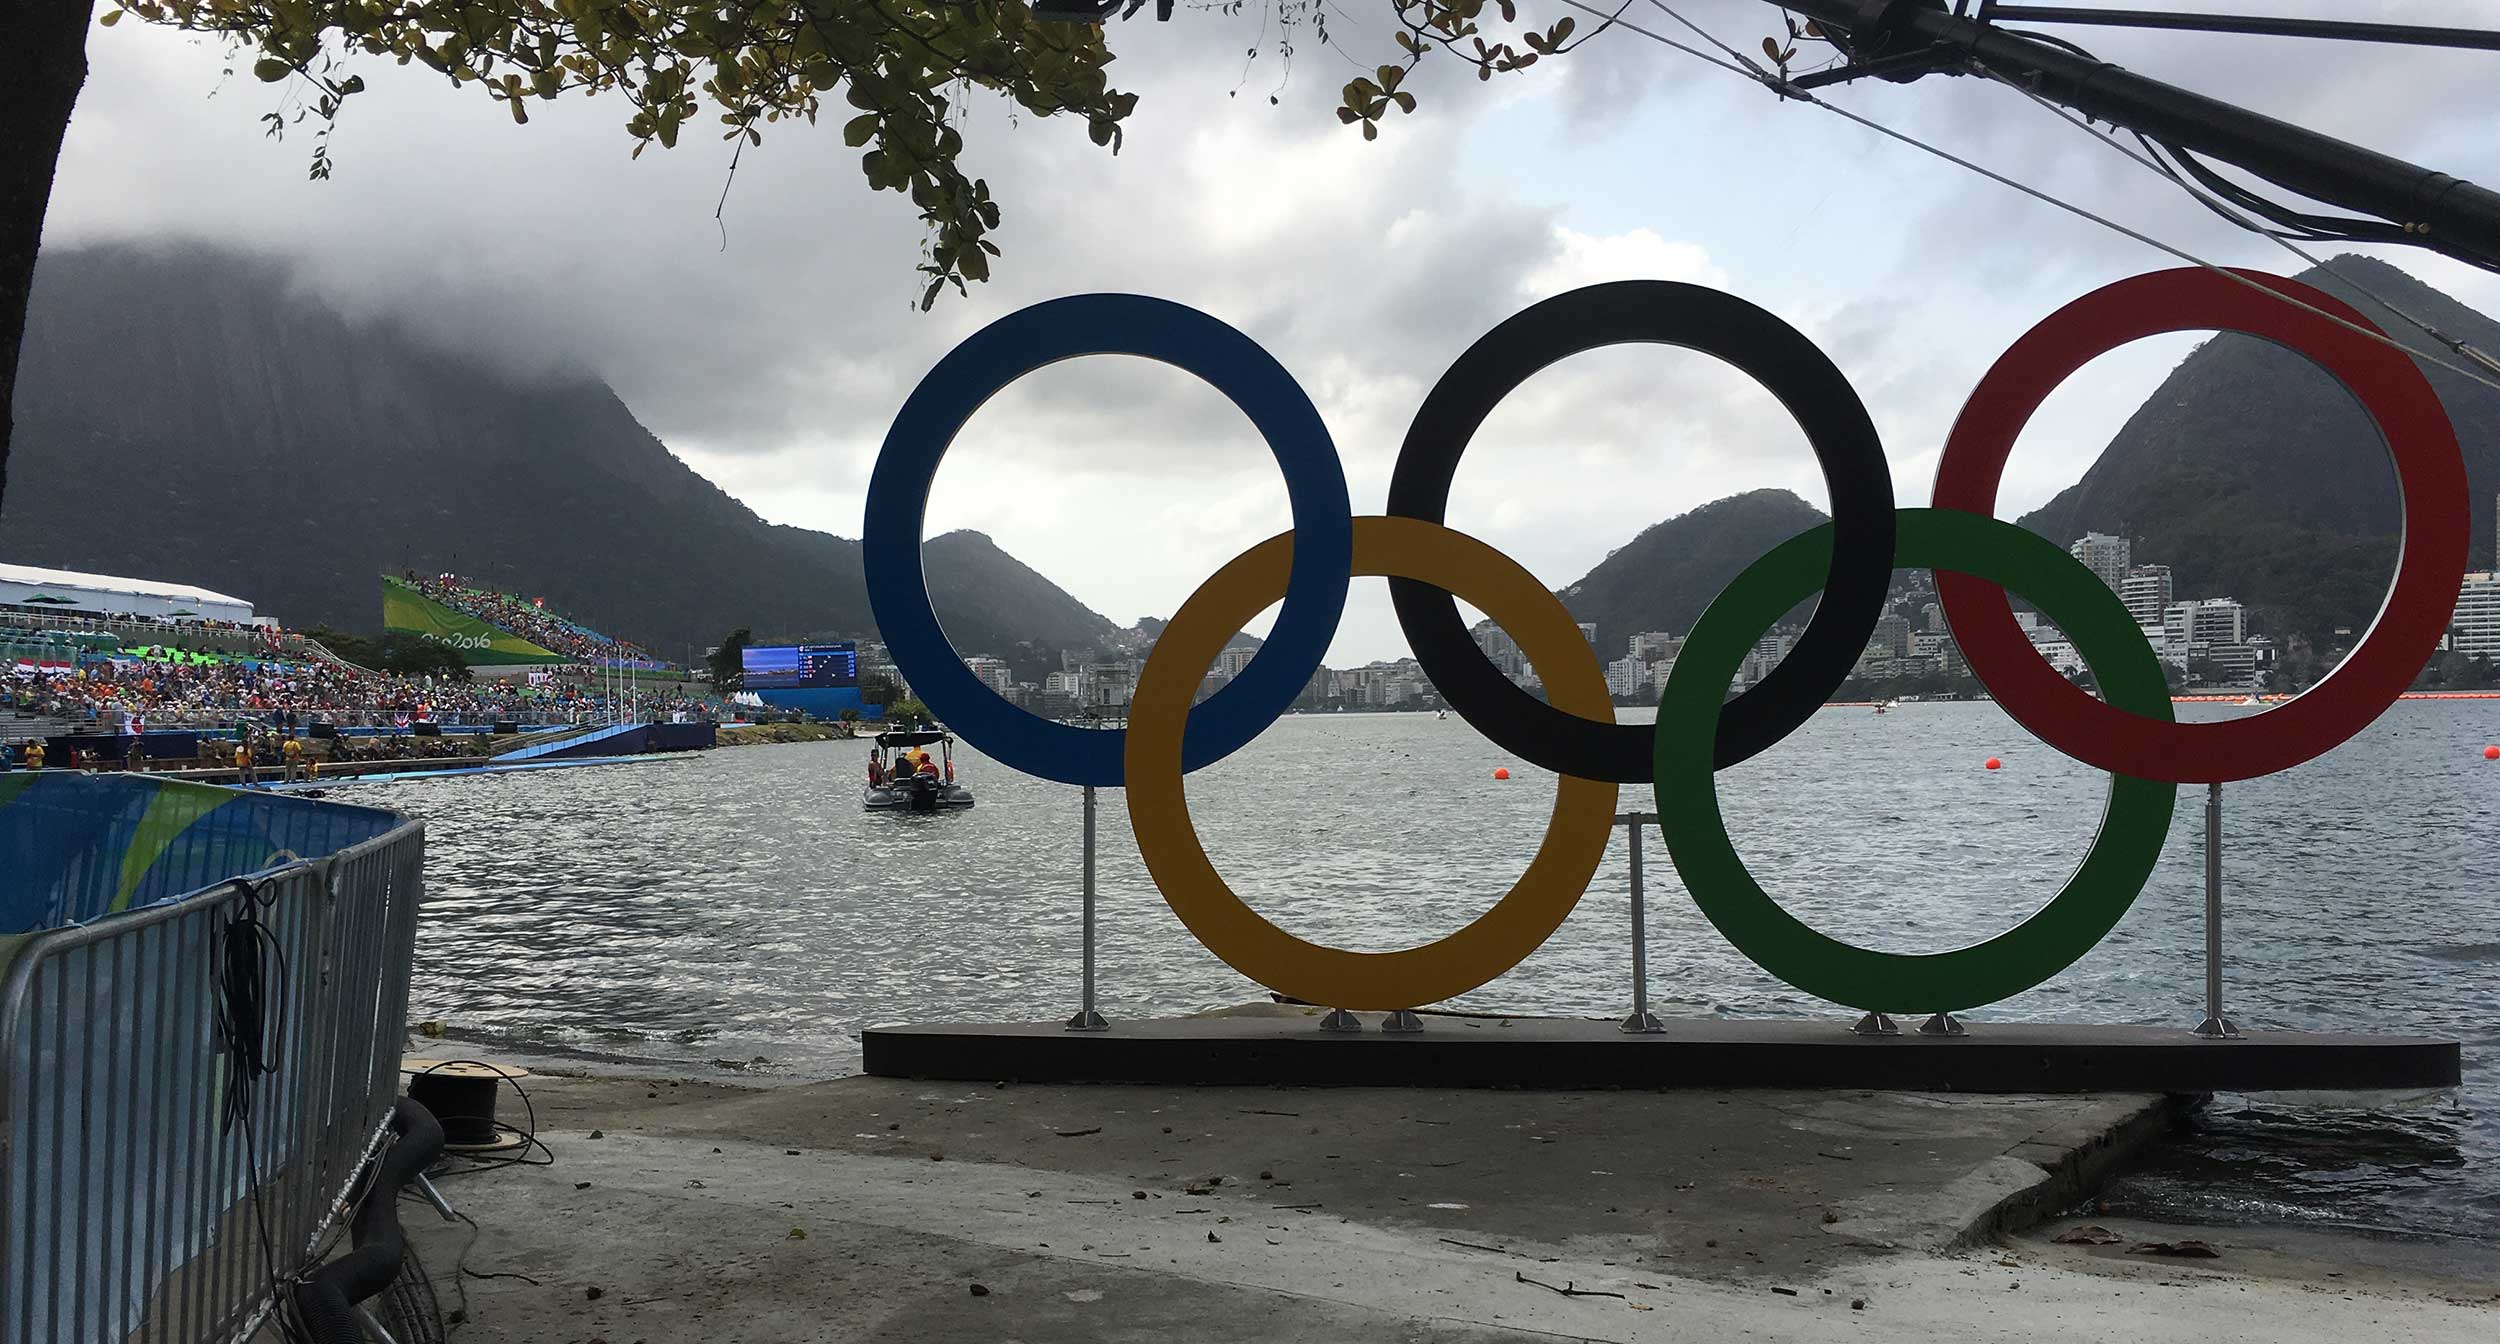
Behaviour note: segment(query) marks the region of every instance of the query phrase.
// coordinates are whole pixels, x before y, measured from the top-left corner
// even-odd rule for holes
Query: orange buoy
[[[1996,771],[2002,768],[2001,758],[1991,756],[1984,763],[1984,769],[1991,771]]]
[[[2500,761],[2500,745],[2487,745],[2483,750],[2483,758],[2488,761]]]
[[[1508,780],[1510,777],[1510,771],[1505,767],[1497,767],[1493,773],[1493,777],[1497,780]]]

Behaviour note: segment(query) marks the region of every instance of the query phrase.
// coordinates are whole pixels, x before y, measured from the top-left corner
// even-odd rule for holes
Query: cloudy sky
[[[200,237],[285,255],[311,291],[519,369],[595,371],[683,458],[769,519],[858,536],[864,486],[886,425],[920,374],[956,340],[1014,308],[1063,293],[1126,289],[1193,304],[1254,335],[1308,388],[1338,442],[1358,512],[1378,512],[1404,426],[1432,381],[1473,339],[1528,302],[1591,281],[1654,276],[1722,286],[1774,311],[1816,338],[1854,382],[1881,428],[1903,504],[1925,503],[1941,435],[1977,377],[2010,340],[2059,305],[2110,280],[2175,263],[2151,249],[1619,29],[1531,71],[1480,84],[1440,58],[1411,82],[1424,104],[1369,145],[1333,120],[1338,85],[1394,54],[1386,0],[1341,0],[1324,46],[1305,33],[1286,62],[1253,1],[1239,18],[1199,12],[1114,27],[1115,83],[1143,95],[1117,158],[1089,144],[1080,124],[973,110],[966,159],[1006,208],[996,281],[916,312],[917,226],[901,196],[869,193],[835,127],[778,129],[747,154],[716,226],[728,146],[699,139],[631,161],[617,99],[535,104],[530,125],[422,70],[374,64],[333,145],[335,180],[305,181],[309,136],[267,141],[256,120],[281,98],[199,40],[129,24],[93,35],[93,71],[64,151],[46,244]],[[1187,374],[1138,361],[1099,358],[1045,368],[982,408],[948,456],[930,529],[978,528],[1115,620],[1167,614],[1225,558],[1289,524],[1281,485],[1246,420]],[[1773,485],[1827,503],[1803,437],[1768,394],[1703,355],[1639,346],[1585,354],[1536,376],[1480,430],[1460,472],[1450,519],[1563,586],[1649,524],[1732,492]],[[2067,30],[2103,57],[2481,182],[2500,183],[2500,56],[2286,40]],[[2219,262],[2290,272],[2304,263],[2211,217],[2159,180],[2004,87],[1940,78],[1839,88],[1832,100]],[[2010,518],[2074,481],[2117,425],[2198,338],[2145,341],[2095,361],[2055,395],[2019,445],[1999,511]],[[2475,0],[2205,0],[2197,7],[2473,25],[2493,16]],[[1403,653],[1381,580],[1358,582],[1332,663]],[[1737,47],[1755,50],[1779,14],[1754,0],[1691,0],[1680,12]],[[2421,252],[2380,253],[2485,312],[2500,311],[2500,279]],[[1688,37],[1646,0],[1626,18]],[[1523,0],[1523,16],[1548,22],[1572,10]]]

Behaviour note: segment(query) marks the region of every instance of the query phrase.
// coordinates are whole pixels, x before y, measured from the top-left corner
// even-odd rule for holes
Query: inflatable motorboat
[[[907,730],[880,733],[875,737],[868,763],[868,782],[862,793],[865,810],[930,813],[971,808],[974,796],[956,780],[951,754],[952,735],[941,730]],[[927,748],[936,746],[939,755],[932,757]]]

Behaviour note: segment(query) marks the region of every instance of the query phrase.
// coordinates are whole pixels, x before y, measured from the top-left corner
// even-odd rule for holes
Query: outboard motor
[[[939,782],[933,775],[915,774],[909,781],[908,810],[915,812],[935,812],[941,787]]]

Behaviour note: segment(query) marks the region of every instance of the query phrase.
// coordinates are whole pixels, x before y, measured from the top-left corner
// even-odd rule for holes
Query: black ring
[[[1474,432],[1502,399],[1538,371],[1568,356],[1601,347],[1638,342],[1670,344],[1712,355],[1747,373],[1779,399],[1797,420],[1818,460],[1832,505],[1834,541],[1824,592],[1798,642],[1770,674],[1724,707],[1715,739],[1715,768],[1725,768],[1765,750],[1804,723],[1851,674],[1885,609],[1896,540],[1891,476],[1877,432],[1851,383],[1813,342],[1778,317],[1735,296],[1705,287],[1666,281],[1621,281],[1572,290],[1522,310],[1477,341],[1443,375],[1419,409],[1399,454],[1388,493],[1387,513],[1443,524],[1455,470]],[[1460,716],[1520,758],[1563,775],[1620,783],[1652,782],[1654,735],[1650,725],[1602,725],[1553,708],[1510,681],[1477,647],[1449,594],[1418,580],[1392,578],[1389,584],[1399,623],[1425,675]]]

